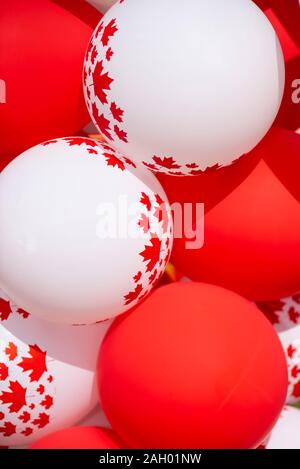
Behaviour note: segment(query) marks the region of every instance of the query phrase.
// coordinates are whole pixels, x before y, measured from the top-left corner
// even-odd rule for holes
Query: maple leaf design
[[[186,164],[186,167],[190,169],[194,169],[198,168],[198,164],[194,163],[190,163],[192,164]]]
[[[0,411],[0,420],[3,420],[5,416],[3,412]]]
[[[150,222],[148,217],[144,214],[142,214],[140,219],[138,223],[138,226],[142,228],[144,232],[144,233],[148,233],[150,229]]]
[[[140,254],[143,258],[143,262],[147,263],[147,267],[146,271],[149,272],[153,270],[153,269],[159,261],[160,260],[161,246],[162,241],[155,235],[151,233],[150,245],[146,245],[144,250]]]
[[[125,170],[125,166],[123,162],[113,154],[108,153],[104,153],[104,156],[106,160],[108,166],[116,167],[123,171]]]
[[[109,47],[107,51],[106,52],[106,60],[109,61],[110,61],[112,57],[114,54],[114,53],[110,47]]]
[[[53,376],[51,375],[49,375],[48,379],[47,379],[50,384],[53,380]]]
[[[95,94],[99,99],[102,104],[107,104],[107,95],[105,91],[111,89],[110,86],[113,81],[114,81],[110,76],[109,78],[108,72],[102,73],[104,72],[103,61],[99,61],[96,65],[96,66],[93,73],[93,82]]]
[[[26,427],[25,430],[21,431],[21,432],[24,436],[28,436],[32,434],[33,430],[31,427]]]
[[[2,433],[4,437],[8,437],[16,433],[16,425],[15,425],[10,422],[4,422],[4,426],[0,427],[0,433]]]
[[[290,344],[287,349],[287,354],[289,358],[293,358],[294,355],[297,350],[296,348],[295,348]]]
[[[300,375],[300,370],[296,364],[291,370],[291,376],[294,378],[298,378],[299,373]]]
[[[157,277],[158,271],[157,273],[157,269],[155,269],[153,273],[149,276],[149,280],[150,284],[154,283]]]
[[[131,166],[135,168],[136,168],[136,166],[134,162],[128,158],[124,156],[123,158],[125,162],[126,163]]]
[[[134,290],[130,292],[126,295],[124,297],[125,301],[125,305],[128,305],[137,299],[142,290],[142,284],[138,284]]]
[[[136,283],[140,280],[142,276],[142,272],[140,270],[133,278],[135,283]]]
[[[140,200],[140,204],[141,203],[146,206],[147,210],[150,211],[151,209],[151,202],[149,197],[146,193],[142,192],[141,195],[142,196]]]
[[[26,423],[30,420],[31,416],[29,412],[25,411],[18,417],[19,419],[20,420],[24,422],[22,423]]]
[[[101,21],[97,27],[94,34],[96,38],[99,34],[103,29],[103,22]],[[90,46],[92,46],[92,42],[91,41]]]
[[[25,319],[27,319],[30,315],[29,313],[24,310],[20,308],[18,308],[17,311],[17,313]]]
[[[168,171],[170,172],[166,173],[172,176],[185,176],[185,174],[181,172],[177,171]]]
[[[8,376],[8,368],[4,363],[0,363],[0,380],[5,381]]]
[[[39,414],[38,418],[37,418],[32,421],[32,424],[36,426],[41,429],[42,428],[44,428],[48,423],[49,425],[49,415],[45,413],[41,412],[43,413],[39,413]]]
[[[154,164],[145,162],[144,160],[143,162],[142,162],[144,166],[145,166],[149,169],[151,170],[158,171],[157,165],[156,167]]]
[[[44,392],[45,390],[45,389],[44,385],[40,384],[36,390],[41,396]]]
[[[9,342],[7,348],[6,346],[4,353],[8,356],[10,361],[13,361],[17,356],[17,347],[13,342]]]
[[[112,114],[114,119],[121,123],[122,121],[123,123],[123,118],[124,110],[117,106],[115,102],[112,102],[110,108],[110,110]]]
[[[95,45],[92,49],[91,54],[91,61],[93,65],[95,61],[95,60],[97,57],[97,50]]]
[[[0,298],[0,321],[4,321],[7,320],[11,313],[12,313],[9,301],[7,301],[2,298]]]
[[[121,130],[116,124],[114,127],[114,131],[118,138],[126,143],[128,143],[127,134],[124,130]]]
[[[174,157],[166,157],[162,158],[157,156],[153,156],[153,158],[152,158],[155,163],[160,166],[169,169],[179,169],[181,166],[175,163],[177,162],[172,158]]]
[[[41,402],[41,406],[46,407],[44,408],[48,410],[51,406],[52,408],[53,403],[53,399],[50,395],[46,395],[44,399]]]
[[[290,321],[296,324],[299,322],[300,315],[299,311],[298,313],[294,307],[292,307],[288,310],[288,314]]]
[[[92,148],[88,148],[87,150],[89,154],[96,154],[97,155],[98,154],[97,150],[96,150]]]
[[[26,388],[23,388],[18,381],[11,381],[10,380],[9,385],[10,392],[8,391],[3,391],[1,395],[0,394],[0,399],[3,404],[9,404],[8,408],[10,413],[17,412],[24,406],[26,405],[26,400],[25,396],[26,392]]]
[[[35,407],[35,404],[31,403],[29,406],[29,407],[32,411]]]
[[[295,384],[293,389],[292,396],[296,398],[299,398],[300,396],[300,380],[299,382]]]
[[[56,139],[51,139],[53,140],[49,140],[47,141],[42,143],[41,145],[46,146],[50,145],[51,144],[57,143],[58,140]]]
[[[218,163],[214,165],[205,169],[206,170],[193,170],[189,172],[189,174],[197,176],[198,175],[205,174],[203,173],[208,174],[214,172],[218,169],[220,169],[220,165]]]
[[[105,118],[104,113],[99,116],[97,107],[96,107],[95,103],[93,103],[92,108],[92,112],[94,119],[98,126],[101,134],[102,134],[111,140],[112,140],[112,137],[110,133],[111,129],[110,128],[110,124],[109,120]]]
[[[118,30],[116,23],[116,19],[112,19],[105,27],[102,36],[101,41],[104,47],[105,47],[108,45],[110,38],[114,36],[114,35]]]
[[[36,345],[29,345],[29,349],[28,354],[29,352],[30,357],[22,357],[22,361],[17,365],[22,368],[24,372],[30,371],[29,375],[30,381],[39,381],[43,373],[47,371],[46,360],[46,352],[44,352]]]

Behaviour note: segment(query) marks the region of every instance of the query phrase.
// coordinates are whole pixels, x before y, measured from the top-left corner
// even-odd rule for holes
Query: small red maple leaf
[[[139,226],[143,229],[144,233],[148,233],[150,229],[150,222],[148,217],[144,214],[142,214],[140,219],[138,223],[138,227]]]
[[[111,140],[112,140],[112,137],[110,133],[111,129],[110,128],[110,124],[109,120],[105,118],[104,114],[101,114],[99,117],[98,110],[95,104],[93,102],[92,109],[93,116],[99,128],[100,133],[102,134]]]
[[[156,235],[152,234],[151,233],[150,245],[146,245],[144,250],[139,254],[144,258],[143,262],[147,262],[147,267],[146,271],[149,272],[153,270],[153,269],[159,261],[160,260],[161,246],[161,241]]]
[[[3,420],[5,416],[3,412],[0,411],[0,420]]]
[[[49,395],[45,395],[44,400],[41,401],[41,406],[45,407],[48,410],[53,404],[53,398]]]
[[[57,143],[58,140],[56,139],[51,139],[53,140],[49,140],[47,141],[42,143],[41,145],[46,146],[50,145],[51,144]]]
[[[142,192],[141,195],[142,196],[140,200],[140,204],[141,203],[146,206],[147,210],[150,211],[151,209],[151,202],[149,197],[146,193]]]
[[[126,163],[131,166],[135,168],[136,168],[136,166],[134,162],[128,158],[124,156],[123,157],[123,158],[125,162]]]
[[[190,163],[192,164],[186,164],[186,167],[190,169],[194,169],[198,167],[198,164],[194,163]]]
[[[134,290],[130,292],[126,295],[124,297],[125,301],[125,305],[128,305],[137,299],[142,290],[143,289],[142,284],[138,284]]]
[[[41,414],[40,412],[38,418],[34,419],[31,423],[39,428],[44,428],[48,423],[49,425],[49,415],[45,413],[42,412]]]
[[[294,355],[297,350],[296,348],[295,348],[290,344],[287,349],[287,354],[289,358],[293,358]]]
[[[295,365],[291,370],[291,375],[293,378],[297,378],[300,373],[300,367],[299,369],[297,365]]]
[[[97,150],[96,150],[92,148],[88,148],[87,150],[89,154],[96,154],[97,155],[98,154]]]
[[[4,321],[7,320],[11,313],[12,313],[9,301],[7,301],[2,298],[0,298],[0,321]]]
[[[10,361],[13,361],[16,357],[18,352],[17,351],[17,347],[13,342],[9,342],[8,346],[5,349],[5,353],[9,358]]]
[[[94,33],[94,35],[96,38],[103,29],[103,22],[101,21],[97,27]],[[90,46],[92,46],[92,42],[91,40]]]
[[[117,106],[115,102],[112,102],[110,108],[112,114],[114,119],[121,123],[122,121],[123,123],[123,118],[124,110]]]
[[[17,311],[17,313],[25,319],[27,319],[30,315],[29,313],[24,310],[20,308],[18,308]]]
[[[123,130],[121,130],[116,124],[114,127],[114,131],[118,138],[126,143],[128,143],[127,133]]]
[[[114,54],[114,53],[110,47],[109,47],[107,51],[106,52],[106,60],[109,61],[110,61],[112,57]]]
[[[106,90],[111,90],[110,86],[111,84],[114,80],[109,76],[108,72],[102,73],[104,72],[103,61],[99,61],[96,65],[96,66],[93,73],[93,82],[95,94],[99,99],[102,104],[107,104],[107,95],[105,91]]]
[[[136,283],[140,280],[142,276],[142,272],[140,270],[133,278],[135,283]]]
[[[18,417],[19,419],[20,420],[24,422],[22,423],[26,423],[30,420],[31,416],[29,412],[25,411]]]
[[[30,357],[22,357],[22,361],[17,365],[22,368],[24,372],[30,371],[29,375],[30,381],[39,381],[43,373],[47,371],[46,360],[46,352],[44,352],[36,345],[29,345],[28,354],[29,352]]]
[[[293,389],[292,396],[296,398],[299,398],[300,396],[300,380],[299,382],[295,384]]]
[[[35,404],[33,403],[32,402],[29,406],[29,407],[32,411],[35,407]]]
[[[108,166],[116,167],[123,171],[125,170],[125,166],[123,162],[113,154],[108,153],[104,153],[105,158]]]
[[[146,161],[141,162],[149,169],[156,171],[158,171],[157,165],[156,167],[154,164],[145,162]]]
[[[166,157],[162,158],[157,156],[155,156],[152,158],[155,163],[160,166],[169,169],[179,169],[181,166],[175,163],[177,162],[172,158],[174,157]]]
[[[90,140],[86,138],[82,137],[78,137],[74,136],[76,137],[65,137],[64,140],[65,141],[70,145],[68,146],[80,146],[86,144],[84,145],[88,145],[90,144]]]
[[[105,27],[102,36],[101,41],[104,47],[105,47],[108,45],[110,38],[114,36],[114,35],[118,30],[116,23],[116,19],[112,19]]]
[[[4,363],[0,363],[0,380],[5,381],[8,376],[8,368]]]
[[[38,393],[42,395],[44,393],[45,389],[44,385],[40,384],[36,390]]]
[[[92,49],[91,54],[91,61],[93,65],[95,61],[95,60],[97,57],[97,50],[95,45]]]
[[[4,437],[8,437],[16,433],[16,425],[15,425],[10,422],[4,422],[4,426],[0,427],[0,433],[2,433]]]
[[[156,268],[150,276],[149,275],[149,280],[150,284],[154,283],[157,277],[158,271],[157,273],[157,269]]]
[[[10,392],[8,391],[3,391],[0,396],[0,399],[3,404],[9,404],[8,408],[10,413],[17,412],[24,406],[26,405],[26,400],[25,396],[26,392],[26,388],[23,388],[18,381],[11,381],[10,380],[9,385]]]
[[[49,375],[48,379],[47,379],[50,384],[53,380],[53,376],[51,375]]]
[[[290,307],[288,311],[289,320],[295,324],[297,324],[299,321],[300,315],[299,311],[298,313],[294,307]]]
[[[28,427],[26,427],[25,430],[21,431],[21,432],[24,436],[28,436],[32,434],[33,430],[32,428]]]

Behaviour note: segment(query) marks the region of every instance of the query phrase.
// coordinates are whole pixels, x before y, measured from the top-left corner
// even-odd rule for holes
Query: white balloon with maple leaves
[[[286,403],[291,404],[300,403],[300,294],[297,294],[290,297],[275,301],[262,303],[258,303],[259,307],[270,320],[278,333],[281,342],[285,352],[287,362],[289,381],[288,391]]]
[[[271,127],[279,109],[284,89],[284,62],[280,45],[272,25],[260,9],[252,1],[220,0],[186,0],[183,5],[182,0],[120,0],[105,15],[96,29],[87,51],[84,70],[84,88],[86,101],[91,117],[102,135],[118,149],[152,170],[176,176],[200,174],[209,169],[214,169],[231,164],[235,160],[255,147]]]
[[[107,144],[80,137],[68,137],[43,143],[30,149],[11,162],[0,175],[0,286],[20,307],[43,319],[69,324],[87,324],[114,317],[126,311],[144,298],[163,274],[172,246],[172,218],[166,195],[156,177],[145,168],[136,168],[134,163],[116,152]]]
[[[270,449],[300,449],[300,410],[296,408],[289,406],[285,406],[282,411],[280,416],[271,433],[265,444],[262,444],[261,448]]]
[[[98,400],[96,381],[96,362],[99,348],[111,321],[89,326],[68,326],[46,322],[29,314],[11,302],[4,293],[0,291],[0,446],[20,446],[27,445],[43,436],[56,430],[74,425],[89,414],[95,407]]]

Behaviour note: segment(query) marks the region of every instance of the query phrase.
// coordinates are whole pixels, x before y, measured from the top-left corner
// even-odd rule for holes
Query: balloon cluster
[[[300,40],[297,26],[298,2],[215,0],[146,0],[92,1],[5,0],[1,6],[0,137],[0,360],[0,446],[42,448],[299,448],[300,411],[292,406],[300,402],[300,192],[298,180],[300,145],[299,79]]]

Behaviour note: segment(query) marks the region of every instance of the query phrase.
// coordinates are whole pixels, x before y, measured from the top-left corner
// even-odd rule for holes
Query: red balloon
[[[265,301],[286,297],[300,291],[300,187],[299,183],[300,165],[300,136],[287,130],[273,128],[261,143],[249,154],[233,166],[198,177],[173,178],[168,176],[158,176],[171,202],[205,202],[205,223],[204,246],[196,250],[186,248],[187,237],[175,239],[171,262],[185,275],[195,281],[202,281],[220,285],[235,291],[252,300]]]
[[[212,285],[192,283],[186,284],[177,282],[157,289],[150,297],[128,314],[118,319],[112,326],[102,345],[98,366],[98,382],[103,409],[113,428],[131,448],[256,448],[270,431],[277,419],[285,400],[287,389],[287,373],[284,353],[273,327],[255,305],[232,292]]]
[[[32,449],[119,449],[121,448],[119,440],[110,429],[96,427],[74,427],[54,432],[40,439],[29,447]]]
[[[0,171],[14,157],[31,146],[46,140],[72,134],[82,128],[90,119],[85,105],[82,88],[82,70],[85,51],[94,28],[103,15],[83,0],[72,2],[64,0],[18,0],[10,1],[1,1],[0,36],[0,84],[1,88],[0,111]]]

